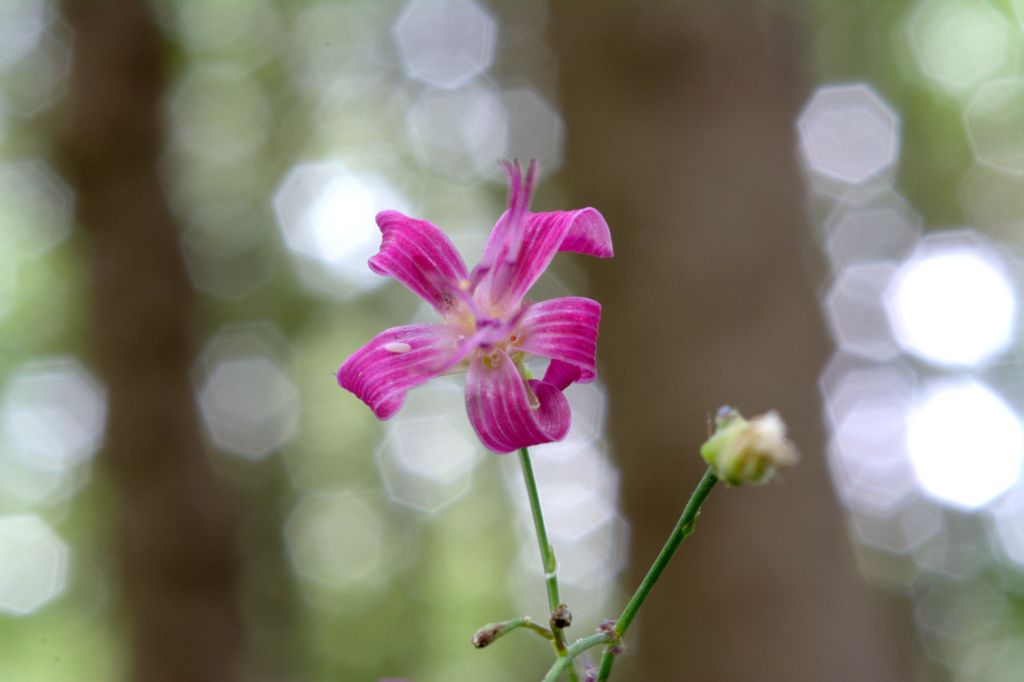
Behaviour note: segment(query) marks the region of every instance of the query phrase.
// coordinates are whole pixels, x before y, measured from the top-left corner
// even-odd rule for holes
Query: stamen
[[[404,342],[389,342],[384,345],[384,349],[389,352],[397,354],[405,353],[411,350],[411,345]]]

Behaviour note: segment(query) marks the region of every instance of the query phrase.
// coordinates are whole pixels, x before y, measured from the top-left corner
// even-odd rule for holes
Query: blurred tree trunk
[[[580,201],[600,207],[612,227],[616,258],[590,265],[594,292],[604,305],[599,356],[610,391],[611,430],[622,469],[625,511],[635,530],[627,588],[635,586],[657,552],[704,468],[697,452],[715,408],[728,402],[750,415],[777,407],[787,420],[804,461],[779,484],[753,489],[715,489],[697,529],[646,604],[615,678],[642,680],[849,682],[914,680],[916,642],[906,606],[864,585],[858,575],[827,473],[816,377],[830,350],[805,264],[812,243],[801,212],[802,190],[794,154],[794,119],[806,95],[799,51],[802,36],[791,18],[751,2],[697,1],[635,4],[554,2],[551,39],[560,61],[559,80],[568,133],[567,172]]]
[[[241,638],[235,603],[236,571],[229,518],[207,462],[189,378],[192,356],[188,336],[191,307],[191,290],[179,250],[178,231],[159,179],[158,166],[164,143],[160,107],[164,81],[161,37],[142,0],[82,0],[66,2],[67,17],[75,32],[75,57],[71,82],[70,120],[63,148],[77,192],[78,218],[90,237],[96,340],[109,400],[106,460],[118,493],[117,528],[118,582],[131,640],[131,679],[138,682],[230,682],[235,679]]]

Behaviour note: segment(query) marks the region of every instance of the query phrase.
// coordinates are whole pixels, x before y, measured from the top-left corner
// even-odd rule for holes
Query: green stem
[[[537,624],[528,616],[486,625],[477,630],[471,643],[477,648],[485,648],[509,632],[521,628],[529,630],[549,641],[553,640],[553,634],[549,629]]]
[[[528,449],[524,447],[519,450],[520,463],[530,504],[544,571],[549,605],[549,609],[552,613],[561,603],[557,575],[557,560],[548,538],[531,460]],[[568,657],[568,651],[563,630],[552,625],[553,645],[560,660]],[[574,669],[570,665],[569,670],[570,681],[577,682],[578,679]]]
[[[611,642],[616,639],[615,633],[603,631],[578,640],[568,647],[566,656],[558,658],[541,682],[556,682],[564,671],[572,670],[572,661],[586,650]]]
[[[702,504],[718,480],[714,473],[709,469],[695,488],[676,525],[652,566],[615,623],[614,630],[619,639],[623,636],[674,554],[685,539],[694,531],[696,519]],[[598,680],[600,682],[608,679],[615,657],[610,648],[603,654]]]

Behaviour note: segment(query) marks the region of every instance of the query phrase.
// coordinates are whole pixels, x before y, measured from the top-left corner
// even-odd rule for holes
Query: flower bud
[[[472,639],[473,646],[479,649],[485,648],[491,644],[504,633],[505,627],[504,623],[486,625],[476,632]]]
[[[786,426],[777,413],[773,411],[747,421],[733,408],[721,407],[716,418],[716,432],[701,446],[701,455],[717,477],[730,485],[754,484],[768,481],[777,469],[795,464],[798,459],[796,448],[786,437]]]

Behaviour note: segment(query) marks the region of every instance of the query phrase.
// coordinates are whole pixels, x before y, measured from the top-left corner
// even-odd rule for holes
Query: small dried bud
[[[550,620],[550,624],[553,629],[562,629],[570,627],[572,623],[572,614],[566,604],[562,603],[557,606],[551,614]]]
[[[733,408],[724,407],[719,410],[716,420],[717,431],[701,446],[701,454],[717,477],[730,485],[754,484],[768,481],[777,469],[795,464],[798,459],[796,448],[786,437],[786,426],[776,412],[770,412],[747,421]]]
[[[496,640],[504,631],[504,624],[494,624],[485,626],[476,632],[473,637],[472,642],[473,646],[479,649],[485,648]]]

